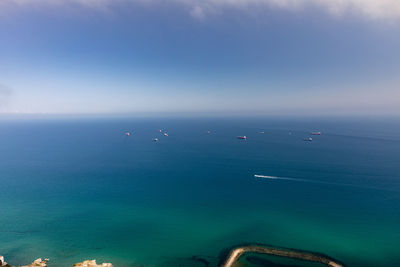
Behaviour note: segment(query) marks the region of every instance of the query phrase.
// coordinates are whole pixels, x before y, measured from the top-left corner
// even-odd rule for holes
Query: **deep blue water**
[[[225,248],[243,243],[254,242],[318,252],[334,257],[350,266],[400,266],[400,120],[395,118],[368,119],[232,118],[219,119],[199,118],[156,118],[28,119],[4,119],[0,120],[0,251],[11,264],[25,264],[39,257],[50,257],[49,266],[67,266],[86,259],[95,259],[99,262],[112,262],[116,266],[196,266],[190,260],[191,256],[202,255],[215,264],[221,251]],[[323,182],[317,183],[302,181],[256,179],[253,174],[258,174]],[[322,131],[322,136],[313,136],[314,142],[304,142],[310,131]],[[156,129],[164,129],[170,136],[163,137]],[[248,140],[237,140],[237,135],[247,135]],[[123,134],[128,130],[135,132],[129,138]],[[157,136],[160,142],[152,141]]]

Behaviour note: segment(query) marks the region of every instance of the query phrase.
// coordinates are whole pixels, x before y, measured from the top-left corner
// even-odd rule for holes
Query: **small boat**
[[[157,131],[161,133],[163,131],[160,129]]]
[[[153,138],[153,141],[156,142],[158,141],[158,138]]]
[[[302,139],[305,141],[310,141],[314,140],[310,137]]]
[[[311,132],[311,135],[321,135],[323,133],[319,132]]]
[[[162,134],[165,136],[168,136],[168,134],[166,133]]]
[[[126,137],[127,136],[130,136],[132,134],[129,132],[125,132]]]
[[[247,140],[247,137],[245,136],[237,136],[238,139]]]

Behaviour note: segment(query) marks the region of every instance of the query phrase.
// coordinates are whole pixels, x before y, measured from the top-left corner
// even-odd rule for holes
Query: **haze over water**
[[[255,118],[200,118],[70,119],[0,120],[0,186],[0,228],[1,252],[11,264],[25,264],[38,257],[50,257],[49,266],[68,266],[80,261],[93,258],[100,262],[111,262],[116,266],[195,266],[190,257],[200,255],[217,264],[219,254],[223,249],[243,243],[253,242],[324,253],[343,262],[349,266],[396,266],[400,260],[400,233],[399,229],[400,215],[400,126],[398,118],[360,119],[328,118],[323,119]],[[311,182],[287,180],[256,179],[255,174],[315,181]],[[313,136],[313,142],[302,141],[312,131],[322,131],[322,136]],[[162,129],[170,135],[164,138],[157,129]],[[246,135],[249,140],[237,140],[237,135]],[[123,134],[127,131],[134,131],[129,138]],[[151,141],[157,136],[158,142]]]

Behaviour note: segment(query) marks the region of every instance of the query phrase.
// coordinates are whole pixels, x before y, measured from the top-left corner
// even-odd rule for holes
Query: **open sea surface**
[[[99,262],[111,262],[116,266],[205,266],[191,260],[194,255],[208,260],[213,267],[218,263],[221,250],[244,243],[258,243],[323,253],[341,261],[350,266],[400,266],[400,118],[355,119],[333,118],[320,119],[255,117],[251,118],[171,118],[11,119],[1,118],[0,123],[0,252],[12,265],[27,264],[39,257],[50,257],[49,267],[68,266],[87,259],[95,259]],[[322,131],[322,136],[313,136],[313,142],[302,141],[312,131]],[[291,179],[271,179],[255,178],[254,174]],[[247,140],[236,139],[237,135],[247,135]],[[133,131],[133,136],[124,136],[125,131]],[[168,132],[168,137],[163,136],[158,129]]]

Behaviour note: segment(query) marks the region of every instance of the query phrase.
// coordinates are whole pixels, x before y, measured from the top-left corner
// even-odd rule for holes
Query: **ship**
[[[153,141],[156,142],[158,141],[158,138],[154,138]]]
[[[165,136],[168,136],[168,134],[166,133],[162,134]]]
[[[311,132],[311,135],[321,135],[323,133],[319,132]]]
[[[237,136],[238,139],[246,140],[248,138],[245,136]]]
[[[310,137],[302,139],[305,141],[310,141],[314,140]]]
[[[129,132],[125,132],[126,137],[127,136],[130,136],[132,134]]]

